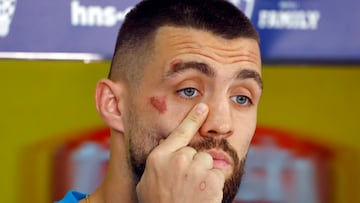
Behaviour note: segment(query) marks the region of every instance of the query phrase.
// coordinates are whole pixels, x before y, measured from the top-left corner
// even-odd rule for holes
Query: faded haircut
[[[120,80],[126,82],[132,87],[136,87],[141,80],[145,62],[151,55],[154,45],[155,36],[157,31],[160,27],[167,26],[190,28],[208,32],[225,39],[233,39],[241,37],[254,39],[259,42],[258,34],[248,18],[235,6],[229,2],[224,0],[144,0],[135,6],[127,15],[118,35],[113,57],[109,74],[109,79],[116,81]]]

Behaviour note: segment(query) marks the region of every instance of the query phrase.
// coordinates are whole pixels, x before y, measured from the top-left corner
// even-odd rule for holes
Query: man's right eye
[[[191,99],[200,95],[199,91],[197,89],[193,88],[184,88],[177,91],[177,93],[182,97],[186,99]]]

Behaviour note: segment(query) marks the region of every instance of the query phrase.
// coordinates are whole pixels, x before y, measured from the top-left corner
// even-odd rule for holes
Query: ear
[[[124,130],[123,119],[122,114],[124,110],[125,94],[126,89],[124,83],[116,83],[108,79],[102,79],[97,83],[96,90],[95,98],[97,111],[98,111],[103,121],[112,129],[116,131],[123,132]]]

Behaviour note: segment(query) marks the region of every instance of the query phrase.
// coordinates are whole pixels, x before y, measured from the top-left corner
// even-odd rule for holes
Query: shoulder
[[[62,200],[54,202],[57,203],[76,203],[80,200],[86,197],[86,195],[82,193],[80,193],[76,191],[71,191],[67,192],[67,193]]]

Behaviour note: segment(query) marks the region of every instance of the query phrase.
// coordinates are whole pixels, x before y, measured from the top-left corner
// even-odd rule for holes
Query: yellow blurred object
[[[93,96],[96,83],[101,77],[106,77],[110,62],[102,62],[84,63],[80,61],[50,61],[0,60],[1,109],[1,146],[2,152],[0,156],[2,168],[0,188],[1,192],[0,202],[23,202],[26,196],[27,201],[41,203],[50,202],[50,183],[52,158],[50,154],[55,146],[63,141],[79,132],[99,126],[103,126],[102,122],[96,112]],[[360,96],[358,88],[360,87],[360,66],[289,66],[265,66],[263,70],[264,84],[264,91],[260,105],[258,120],[260,125],[295,132],[299,135],[304,135],[303,139],[313,140],[337,150],[333,164],[335,179],[333,198],[335,203],[352,202],[360,202],[359,194],[355,189],[360,187],[359,169],[360,153],[360,125],[358,125],[360,112]]]

